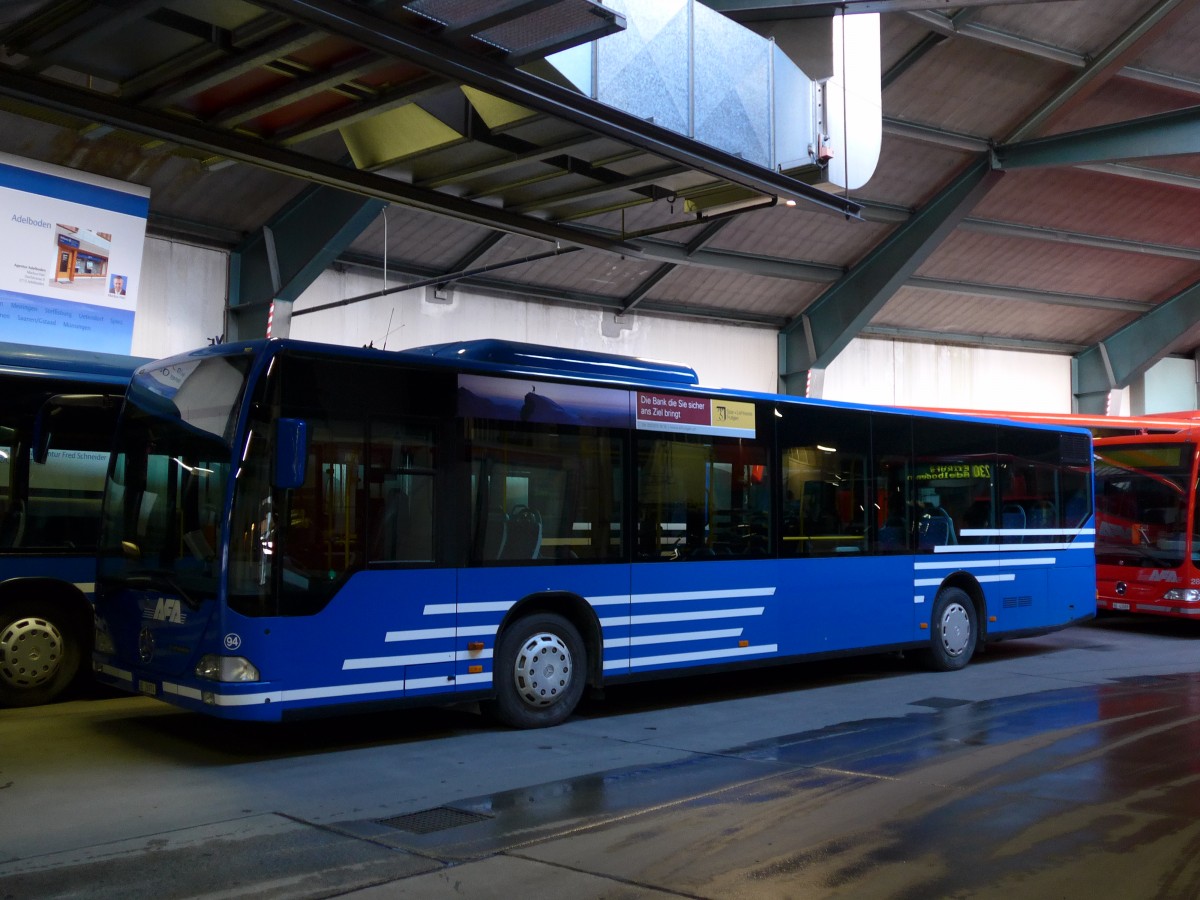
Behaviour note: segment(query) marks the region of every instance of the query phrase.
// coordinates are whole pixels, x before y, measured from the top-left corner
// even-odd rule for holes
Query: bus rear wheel
[[[0,612],[0,706],[23,707],[39,705],[56,699],[72,683],[79,671],[82,653],[81,644],[64,619],[61,611],[38,601],[27,601]]]
[[[537,613],[516,621],[501,634],[498,641],[494,667],[496,696],[490,705],[490,712],[500,722],[514,728],[531,728],[553,726],[565,721],[578,704],[585,686],[587,666],[585,647],[577,629],[564,617],[550,613]]]
[[[978,638],[977,614],[973,603],[964,590],[951,587],[940,591],[935,600],[931,626],[930,646],[927,655],[930,667],[937,671],[950,671],[962,669],[967,665],[974,653]]]

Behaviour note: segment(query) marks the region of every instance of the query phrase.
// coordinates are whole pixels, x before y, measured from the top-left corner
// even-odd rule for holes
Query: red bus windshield
[[[1188,508],[1191,495],[1191,462],[1196,448],[1191,443],[1096,446],[1097,562],[1102,565],[1134,565],[1158,568],[1176,568],[1183,564],[1187,550]]]

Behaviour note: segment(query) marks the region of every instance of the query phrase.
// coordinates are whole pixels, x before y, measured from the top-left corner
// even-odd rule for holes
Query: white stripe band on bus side
[[[602,643],[605,649],[621,647],[639,646],[705,640],[711,640],[740,637],[744,632],[743,628],[728,629],[693,632],[671,633],[643,636],[607,639]]]
[[[492,658],[494,652],[490,649],[477,651],[449,651],[441,653],[418,654],[387,657],[344,659],[342,671],[363,669],[435,664],[460,661],[473,661]]]
[[[606,619],[600,619],[601,627],[610,627],[626,625],[653,624],[688,621],[702,621],[712,619],[734,618],[741,616],[759,616],[763,614],[765,607],[730,609],[695,612],[687,612],[668,614],[656,614]]]
[[[986,568],[996,568],[1012,566],[1053,565],[1057,562],[1053,557],[1032,557],[1027,559],[1013,559],[963,560],[928,562],[914,562],[914,568],[919,570],[934,569],[967,568],[973,567]]]
[[[981,583],[990,583],[1015,581],[1016,575],[1012,573],[1007,574],[987,575],[979,575],[975,576],[975,580]],[[918,587],[936,586],[942,584],[943,579],[939,578],[931,578],[929,579],[914,579],[913,586]]]

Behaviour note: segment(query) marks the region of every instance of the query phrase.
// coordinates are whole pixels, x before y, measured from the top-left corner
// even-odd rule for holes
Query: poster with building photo
[[[149,204],[149,188],[0,153],[0,340],[40,346],[130,354]]]

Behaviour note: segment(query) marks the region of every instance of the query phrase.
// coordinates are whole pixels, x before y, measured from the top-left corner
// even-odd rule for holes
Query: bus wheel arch
[[[497,633],[493,663],[495,698],[485,704],[487,711],[503,724],[519,728],[547,727],[561,723],[574,711],[588,683],[594,683],[600,659],[599,623],[587,602],[573,595],[545,594],[527,598],[509,611]]]
[[[88,668],[93,626],[91,606],[85,595],[72,585],[52,579],[38,578],[14,578],[0,584],[0,706],[35,706],[55,700]]]
[[[977,581],[966,573],[956,573],[943,581],[935,596],[930,617],[930,640],[925,662],[935,671],[952,671],[964,668],[983,645],[985,640],[986,604],[985,599]]]

